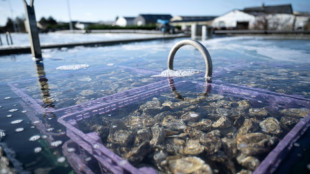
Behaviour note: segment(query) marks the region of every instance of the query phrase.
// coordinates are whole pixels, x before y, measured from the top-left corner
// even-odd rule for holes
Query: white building
[[[134,25],[134,21],[135,17],[117,17],[116,22],[115,20],[115,25],[121,26],[125,27],[123,26],[129,26]]]
[[[239,10],[234,10],[222,16],[215,18],[212,23],[212,27],[216,28],[217,29],[252,29],[255,22],[255,16],[245,13]]]

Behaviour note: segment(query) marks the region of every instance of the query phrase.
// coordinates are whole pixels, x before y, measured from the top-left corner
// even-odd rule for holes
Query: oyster
[[[153,157],[154,161],[156,165],[159,170],[163,170],[163,161],[165,161],[167,157],[167,154],[161,150],[159,152],[155,152],[155,153]]]
[[[135,140],[134,144],[138,144],[138,145],[145,141],[149,141],[148,142],[152,139],[152,134],[150,130],[150,128],[144,128],[146,129],[141,129],[137,130],[135,138]]]
[[[183,148],[185,144],[185,141],[183,139],[175,138],[168,138],[165,142],[166,151],[169,153],[176,154],[180,152]]]
[[[149,142],[148,141],[144,141],[144,142],[139,145],[139,146],[134,148],[129,152],[126,154],[126,157],[131,163],[136,164],[140,162],[144,159],[146,155],[152,151],[152,149]]]
[[[156,124],[151,128],[152,132],[152,138],[150,142],[151,145],[154,146],[155,146],[162,143],[164,140],[166,135],[164,130],[163,128],[158,125],[160,124]]]
[[[153,118],[154,117],[148,116],[130,116],[125,119],[126,126],[127,125],[133,129],[136,128],[150,127],[155,124],[155,122]]]
[[[248,155],[254,155],[261,154],[267,152],[277,143],[277,139],[268,135],[261,133],[247,133],[249,134],[242,135],[237,137],[236,141],[237,143],[237,149],[241,151],[243,154]]]
[[[169,172],[173,174],[178,174],[182,173],[185,174],[212,174],[212,171],[209,165],[204,162],[204,161],[197,157],[180,157],[174,156],[172,157],[168,157],[166,161]]]
[[[242,154],[238,156],[237,159],[238,163],[242,166],[246,168],[251,170],[255,170],[258,166],[260,163],[260,161],[256,158],[252,156],[247,156],[243,154]]]
[[[280,134],[282,132],[281,129],[279,121],[276,118],[270,117],[264,120],[259,124],[263,132],[273,134]]]
[[[283,118],[282,116],[280,122],[283,127],[287,129],[290,129],[298,123],[299,119],[300,118],[292,117],[287,117],[283,116]]]
[[[134,139],[133,132],[127,128],[123,122],[119,120],[112,122],[110,129],[108,138],[108,142],[125,146],[127,146],[132,143]]]
[[[190,139],[188,140],[187,140],[184,148],[180,149],[180,153],[186,155],[197,155],[203,152],[204,151],[204,147],[200,144],[199,140],[194,140]]]
[[[228,156],[232,157],[236,157],[237,153],[237,145],[235,139],[231,138],[231,139],[226,137],[221,139],[222,141],[222,146],[224,150],[224,151]]]
[[[280,111],[283,114],[287,116],[298,117],[304,117],[308,114],[310,113],[310,110],[306,108],[290,108],[288,109],[284,109]]]
[[[208,131],[210,130],[212,125],[212,121],[209,119],[202,119],[201,121],[197,122],[192,122],[188,123],[188,126],[194,128],[198,130],[204,131]]]
[[[211,154],[215,153],[221,148],[222,144],[221,140],[219,136],[220,136],[220,133],[217,129],[206,134],[204,132],[200,137],[200,143],[205,147],[205,151],[209,154]]]
[[[255,116],[264,117],[268,115],[268,113],[266,109],[264,108],[250,108],[249,111],[249,115],[251,116]]]
[[[238,102],[238,106],[237,109],[239,110],[243,110],[244,111],[248,109],[249,109],[250,105],[248,101],[246,100],[242,100]]]
[[[175,118],[174,116],[169,115],[165,117],[162,122],[162,126],[163,126],[168,129],[176,131],[183,131],[186,127],[186,126],[183,121]]]
[[[252,132],[254,132],[259,129],[258,128],[257,124],[253,122],[253,121],[249,119],[245,119],[242,126],[239,130],[237,136],[237,138],[242,135]]]
[[[221,116],[217,121],[212,124],[212,127],[215,128],[227,128],[232,126],[232,124],[230,120],[227,118],[229,117]]]
[[[200,119],[200,114],[199,114],[195,112],[188,112],[184,114],[181,116],[181,119],[185,122],[194,122]]]

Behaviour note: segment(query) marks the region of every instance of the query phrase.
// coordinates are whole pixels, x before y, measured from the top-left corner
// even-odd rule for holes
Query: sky
[[[260,6],[264,3],[266,5],[288,4],[292,4],[293,10],[296,11],[310,12],[310,0],[34,0],[35,11],[37,20],[38,20],[42,17],[47,17],[52,16],[58,21],[69,21],[70,17],[69,16],[68,3],[71,11],[70,15],[72,20],[85,21],[112,21],[118,16],[137,16],[142,13],[165,14],[170,14],[173,16],[184,15],[222,15],[234,9],[242,9],[245,7]],[[25,12],[23,0],[0,0],[0,26],[5,25],[8,17],[25,16]],[[29,3],[31,0],[25,0]]]

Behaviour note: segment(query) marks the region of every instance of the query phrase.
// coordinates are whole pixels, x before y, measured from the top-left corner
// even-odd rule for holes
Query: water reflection
[[[51,98],[48,84],[48,80],[45,73],[43,59],[41,58],[36,58],[35,62],[36,70],[38,78],[38,83],[41,94],[43,100],[42,100],[44,104],[43,107],[47,108],[48,107],[52,107],[53,109],[54,105],[53,100]]]
[[[175,86],[174,78],[172,77],[168,77],[168,84],[172,92],[175,96],[176,98],[181,100],[185,100],[185,99],[177,90]],[[210,92],[212,88],[211,81],[209,82],[205,82],[204,86],[205,86],[204,90],[201,95],[201,96],[198,97],[198,99],[201,99],[207,96],[208,96],[208,95]]]

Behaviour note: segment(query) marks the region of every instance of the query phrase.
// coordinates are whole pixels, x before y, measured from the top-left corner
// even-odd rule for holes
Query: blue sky
[[[167,13],[174,16],[179,15],[221,15],[233,9],[243,9],[244,7],[259,6],[263,3],[266,5],[285,4],[292,4],[294,11],[303,11],[310,12],[310,0],[151,0],[94,0],[69,0],[71,8],[71,16],[73,20],[88,21],[101,21],[114,20],[116,16],[136,16],[141,13]],[[68,9],[67,2],[68,0],[34,0],[37,19],[38,21],[43,15],[44,17],[53,16],[56,20],[65,21],[69,21]],[[6,21],[7,17],[11,17],[13,12],[13,17],[24,15],[24,11],[23,0],[0,0],[0,25],[4,25]]]

